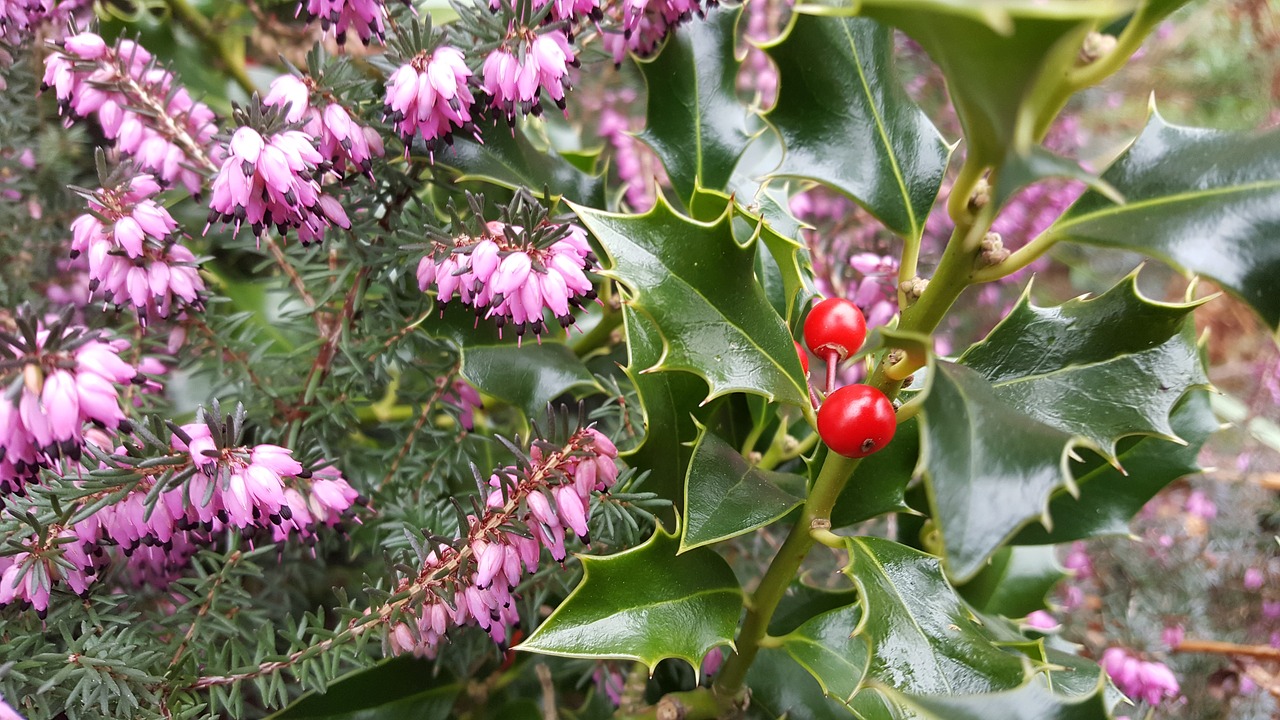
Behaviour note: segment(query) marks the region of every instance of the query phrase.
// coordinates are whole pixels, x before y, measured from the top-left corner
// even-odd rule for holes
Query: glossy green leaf
[[[1034,141],[1034,124],[1044,107],[1055,104],[1054,93],[1061,85],[1065,70],[1073,66],[1086,33],[1099,23],[1120,17],[1135,6],[1130,0],[1046,0],[1032,3],[1025,0],[977,0],[969,3],[952,0],[862,0],[860,13],[901,29],[921,44],[942,71],[964,132],[968,157],[982,165],[998,165],[1010,146],[1028,154]]]
[[[685,522],[681,540],[681,552],[738,536],[774,522],[805,501],[806,479],[797,475],[760,469],[752,465],[734,448],[704,427],[693,451],[685,487]]]
[[[1011,148],[1004,161],[998,180],[995,198],[996,204],[1003,207],[1007,200],[1021,189],[1039,181],[1054,178],[1077,180],[1115,202],[1121,203],[1125,200],[1122,195],[1097,175],[1085,169],[1075,160],[1054,154],[1042,146],[1035,146],[1028,152],[1021,152]]]
[[[1253,307],[1273,330],[1280,326],[1280,293],[1275,292],[1275,279],[1280,272],[1280,244],[1275,241],[1280,232],[1280,129],[1263,132],[1223,132],[1169,125],[1153,108],[1148,126],[1134,143],[1101,177],[1123,193],[1128,203],[1119,205],[1094,192],[1086,193],[1046,232],[1060,239],[1133,251],[1160,259],[1188,272],[1207,276]]]
[[[856,717],[846,705],[825,695],[817,680],[784,650],[779,648],[761,648],[746,676],[746,683],[751,691],[751,702],[747,710],[748,717],[758,720],[776,720],[783,717],[789,720],[852,720]]]
[[[775,220],[790,228],[783,211],[774,199],[766,199],[758,211],[756,231],[761,244],[771,257],[778,271],[784,301],[782,314],[789,326],[799,322],[801,311],[810,298],[818,294],[814,284],[812,264],[808,247],[799,239],[799,226],[794,226],[794,235],[787,235],[775,229]],[[743,214],[749,217],[757,214],[743,209]]]
[[[972,606],[983,612],[1019,618],[1047,607],[1046,596],[1059,581],[1067,576],[1057,560],[1054,548],[1050,546],[1036,547],[1002,547],[993,557],[991,563],[958,590]]]
[[[1044,681],[1037,678],[1018,688],[1004,692],[950,696],[914,695],[887,690],[886,694],[904,715],[922,720],[1109,720],[1111,716],[1102,687],[1086,698],[1065,698],[1049,689]]]
[[[573,206],[583,223],[603,245],[611,262],[606,274],[626,286],[628,304],[650,317],[665,342],[661,361],[640,372],[681,371],[694,373],[706,380],[710,391],[706,400],[735,392],[751,393],[811,410],[807,388],[788,328],[771,306],[754,276],[754,244],[742,248],[732,233],[733,205],[726,205],[717,221],[705,223],[681,216],[662,200],[645,215],[619,215]]]
[[[988,337],[961,357],[962,365],[940,362],[930,370],[921,416],[923,452],[920,463],[934,520],[941,535],[949,573],[961,582],[973,576],[993,551],[1036,517],[1050,523],[1046,511],[1050,496],[1060,488],[1075,492],[1068,466],[1073,447],[1091,448],[1113,459],[1118,439],[1135,433],[1176,440],[1168,415],[1188,389],[1205,383],[1190,314],[1194,306],[1157,304],[1139,296],[1133,276],[1095,300],[1074,300],[1054,308],[1037,308],[1025,297]]]
[[[462,360],[461,375],[482,392],[521,409],[527,417],[536,419],[543,417],[548,402],[566,393],[588,393],[601,391],[596,380],[580,359],[561,341],[562,337],[535,342],[530,338],[518,345],[510,330],[502,339],[491,321],[482,320],[476,325],[474,313],[457,304],[446,309],[445,318],[432,318],[423,323],[422,328],[430,334],[450,340],[459,350]]]
[[[693,415],[699,410],[699,399],[708,395],[707,385],[702,379],[689,372],[642,372],[662,362],[663,340],[653,322],[643,314],[626,305],[622,307],[629,359],[626,373],[636,387],[643,413],[644,439],[636,449],[626,456],[630,464],[650,470],[644,486],[646,491],[654,492],[678,505],[683,501],[684,481],[692,454],[692,445],[699,431]]]
[[[921,414],[922,455],[920,463],[934,520],[942,536],[949,574],[962,581],[975,575],[987,558],[1015,531],[1043,513],[1051,492],[1069,482],[1068,461],[1070,449],[1080,441],[1069,432],[1045,425],[1001,400],[987,381],[976,372],[963,366],[939,362],[929,371],[929,385]]]
[[[870,662],[867,638],[857,634],[861,614],[858,605],[850,605],[817,615],[792,632],[780,638],[780,647],[817,680],[824,694],[846,705],[850,705],[859,689]]]
[[[440,152],[435,160],[456,170],[459,182],[477,180],[512,188],[526,187],[540,195],[545,186],[554,197],[562,197],[570,201],[595,207],[604,207],[604,181],[602,176],[585,173],[552,149],[537,147],[527,136],[525,127],[514,130],[507,127],[498,127],[485,134],[483,144],[460,137],[450,150]]]
[[[815,616],[855,603],[858,599],[857,593],[851,589],[836,590],[812,586],[798,579],[791,583],[770,620],[768,633],[773,636],[781,636],[791,632]]]
[[[912,694],[956,694],[990,692],[1018,687],[1026,678],[1026,658],[1001,650],[994,644],[998,638],[976,621],[972,611],[945,579],[939,558],[881,538],[858,537],[845,540],[850,562],[844,572],[853,580],[862,599],[863,618],[856,634],[870,643],[871,659],[866,678],[873,684]]]
[[[958,362],[980,372],[994,387],[996,397],[1041,422],[1084,438],[1107,457],[1113,457],[1117,440],[1131,433],[1177,439],[1167,420],[1172,409],[1188,388],[1208,383],[1199,355],[1190,314],[1199,303],[1170,305],[1145,299],[1138,291],[1136,272],[1096,299],[1075,299],[1054,307],[1042,308],[1031,305],[1028,292],[985,340],[968,349]]]
[[[384,661],[373,667],[352,673],[330,684],[324,693],[308,692],[279,712],[270,716],[270,720],[444,720],[451,715],[455,700],[463,687],[455,683],[437,685],[433,661],[407,656],[401,656]]]
[[[1020,545],[1055,544],[1102,535],[1127,535],[1130,520],[1152,497],[1175,480],[1199,471],[1198,456],[1209,435],[1218,429],[1218,423],[1209,407],[1208,392],[1194,389],[1176,407],[1170,419],[1173,429],[1187,444],[1183,445],[1152,437],[1130,438],[1120,444],[1117,460],[1126,469],[1123,473],[1100,457],[1091,455],[1083,462],[1073,463],[1072,470],[1079,493],[1078,498],[1065,491],[1056,492],[1050,499],[1048,513],[1052,520],[1052,530],[1035,523],[1024,528],[1011,541]]]
[[[919,426],[915,418],[900,423],[890,444],[882,450],[863,459],[835,503],[831,515],[833,527],[846,527],[891,512],[910,511],[905,499],[905,489],[914,475],[919,457]]]
[[[735,166],[752,136],[747,127],[748,109],[736,98],[738,64],[734,54],[735,27],[741,9],[720,8],[709,11],[705,20],[685,25],[676,33],[671,34],[661,52],[654,59],[639,64],[648,88],[647,128],[638,136],[658,154],[679,198],[687,203],[698,187],[726,191]]]
[[[703,548],[679,554],[679,533],[668,533],[660,524],[651,538],[639,547],[607,557],[581,556],[585,576],[565,601],[517,649],[531,652],[568,657],[633,659],[653,669],[662,658],[684,659],[696,668],[711,648],[732,643],[744,597],[733,572],[725,560],[710,549]]]
[[[919,237],[926,217],[940,187],[950,152],[928,117],[911,101],[893,74],[892,39],[888,27],[864,18],[823,18],[795,15],[781,39],[765,48],[778,66],[780,80],[778,104],[765,116],[781,136],[785,149],[781,165],[773,172],[775,176],[819,181],[855,199],[893,231],[905,236]]]

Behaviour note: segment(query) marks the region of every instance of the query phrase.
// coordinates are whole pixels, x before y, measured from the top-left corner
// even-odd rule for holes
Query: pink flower
[[[486,225],[482,234],[455,238],[452,247],[438,242],[433,253],[422,258],[417,269],[418,287],[425,292],[435,285],[437,302],[442,310],[457,296],[463,305],[474,308],[478,317],[495,317],[500,330],[509,324],[515,326],[518,339],[529,330],[539,337],[547,329],[543,314],[549,309],[565,329],[575,322],[571,310],[595,298],[594,286],[585,273],[595,271],[594,259],[583,228],[542,222],[537,230],[548,230],[553,240],[540,245],[530,241],[525,228],[494,221]]]
[[[336,102],[331,94],[315,93],[318,103],[312,104],[314,81],[292,75],[284,75],[273,81],[270,90],[263,100],[264,106],[277,107],[286,110],[285,119],[292,123],[304,121],[302,131],[317,140],[319,152],[337,172],[343,172],[349,167],[357,168],[368,175],[372,167],[371,158],[383,156],[384,149],[380,135],[371,127],[361,125],[355,121],[347,110]]]
[[[1217,507],[1210,498],[1201,490],[1194,490],[1188,496],[1185,502],[1185,510],[1191,515],[1206,520],[1210,520],[1216,517],[1217,513]]]
[[[404,144],[407,157],[414,137],[421,136],[431,154],[443,143],[452,144],[452,132],[469,126],[472,120],[469,110],[475,101],[468,84],[471,73],[460,50],[443,44],[432,51],[421,51],[389,76],[386,89],[384,118],[394,124]]]
[[[562,111],[565,107],[565,92],[569,85],[568,68],[579,64],[563,32],[551,30],[540,34],[529,32],[511,45],[500,45],[489,53],[482,66],[482,88],[489,99],[488,104],[503,113],[509,122],[513,122],[517,114],[541,115],[542,110],[541,99],[544,92]]]
[[[1163,663],[1140,660],[1128,651],[1118,647],[1111,647],[1104,652],[1101,662],[1102,667],[1121,691],[1132,699],[1142,700],[1151,705],[1157,705],[1165,699],[1177,697],[1180,693],[1179,685],[1171,670]]]
[[[200,294],[204,288],[193,254],[180,244],[177,224],[164,207],[151,198],[160,188],[149,175],[141,175],[115,187],[98,189],[89,199],[90,213],[82,215],[72,222],[72,257],[86,256],[90,290],[100,294],[117,306],[132,306],[143,325],[151,317],[169,317],[177,307],[201,307]]]
[[[514,467],[501,468],[491,476],[483,514],[467,516],[467,537],[455,544],[439,544],[423,558],[423,567],[416,577],[402,580],[398,592],[408,591],[421,601],[406,621],[388,629],[387,641],[390,652],[434,656],[450,625],[475,625],[488,632],[495,642],[505,645],[510,628],[519,621],[512,594],[525,575],[538,571],[540,551],[545,548],[557,563],[566,558],[565,527],[585,537],[591,489],[584,490],[576,475],[589,467],[595,478],[598,461],[615,462],[603,452],[613,445],[592,429],[577,430],[563,447],[551,451],[535,445],[529,454],[535,465],[524,472]],[[451,609],[441,597],[455,598]]]
[[[1261,589],[1265,582],[1265,575],[1261,569],[1254,567],[1246,568],[1243,579],[1243,586],[1246,590],[1253,591]]]
[[[0,699],[0,720],[24,720],[21,715],[14,710],[10,705],[1,698]]]
[[[309,17],[318,18],[325,33],[333,33],[338,44],[345,44],[349,31],[354,30],[358,38],[367,46],[374,37],[385,44],[385,22],[386,10],[381,0],[306,0],[299,3],[298,12],[306,11]]]
[[[325,160],[316,148],[313,138],[300,130],[286,130],[265,135],[246,125],[236,130],[226,148],[226,156],[212,184],[209,220],[233,223],[236,233],[246,223],[258,238],[273,225],[283,234],[290,228],[295,230],[300,241],[304,244],[321,241],[328,227],[350,228],[350,222],[340,204],[332,198],[323,195],[318,178]]]
[[[7,361],[8,370],[0,369],[0,382],[16,391],[0,399],[0,492],[20,491],[25,482],[34,481],[40,468],[50,468],[61,458],[79,458],[84,442],[83,427],[90,422],[113,430],[125,424],[125,417],[119,403],[117,385],[134,380],[137,371],[118,358],[116,347],[82,328],[75,328],[61,322],[47,329],[38,327],[31,318],[29,309],[20,308],[17,321],[24,331],[0,339],[0,361]]]
[[[1040,630],[1051,630],[1060,626],[1059,622],[1054,617],[1044,610],[1038,610],[1029,614],[1024,620],[1024,624],[1032,628]]]
[[[115,141],[116,149],[133,160],[141,168],[151,172],[168,184],[181,183],[193,194],[199,194],[204,179],[199,168],[208,162],[212,139],[217,130],[214,113],[205,104],[195,101],[185,88],[175,86],[172,74],[154,64],[151,54],[130,40],[120,40],[111,48],[96,34],[85,32],[64,39],[59,50],[46,58],[42,88],[55,90],[62,111],[78,117],[96,116],[107,139]]]

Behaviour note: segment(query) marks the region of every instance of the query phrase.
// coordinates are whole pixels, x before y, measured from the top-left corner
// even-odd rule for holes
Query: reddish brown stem
[[[829,395],[835,385],[836,373],[839,361],[839,353],[834,350],[827,352],[825,357],[827,364],[826,386],[824,392]]]

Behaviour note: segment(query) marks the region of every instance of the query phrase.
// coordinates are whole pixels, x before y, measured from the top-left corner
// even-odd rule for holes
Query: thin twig
[[[388,471],[378,485],[378,490],[382,489],[391,479],[410,450],[418,434],[426,424],[433,406],[440,400],[451,385],[451,380],[460,366],[455,363],[451,369],[437,377],[435,381],[435,389],[432,394],[424,403],[418,419],[399,450]]]
[[[1173,648],[1174,652],[1183,653],[1202,653],[1248,657],[1273,661],[1280,661],[1280,648],[1275,648],[1268,645],[1244,645],[1219,641],[1206,640],[1186,639]]]
[[[273,257],[278,265],[286,275],[301,298],[309,308],[315,309],[317,304],[315,299],[308,290],[302,278],[282,250],[269,233],[264,233],[261,240]]]

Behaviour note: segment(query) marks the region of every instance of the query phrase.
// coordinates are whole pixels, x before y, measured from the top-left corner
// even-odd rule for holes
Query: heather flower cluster
[[[237,234],[246,223],[258,239],[273,226],[283,237],[291,228],[303,244],[322,241],[329,226],[350,229],[351,223],[341,203],[323,191],[319,180],[328,169],[328,164],[307,132],[291,129],[261,131],[245,124],[236,130],[227,146],[227,153],[212,183],[208,223],[219,220],[232,224]]]
[[[1180,694],[1179,685],[1171,670],[1162,663],[1142,660],[1126,650],[1118,647],[1111,647],[1104,652],[1100,664],[1120,690],[1130,698],[1144,701],[1151,705],[1157,705],[1166,699],[1175,698]]]
[[[165,207],[153,199],[162,188],[152,175],[140,174],[86,194],[90,210],[72,222],[71,257],[86,256],[88,268],[89,288],[116,306],[132,306],[143,325],[149,317],[169,318],[176,308],[200,306],[200,294],[204,288],[193,253],[179,242],[180,232],[177,223]]]
[[[635,89],[624,87],[606,89],[601,106],[598,111],[598,134],[612,149],[611,163],[625,191],[627,204],[633,212],[645,212],[652,208],[655,202],[659,185],[668,183],[664,169],[650,148],[637,138],[633,133],[641,129],[638,122],[644,118],[633,118],[627,109],[636,99]]]
[[[309,17],[319,19],[325,33],[332,33],[339,44],[345,44],[349,33],[353,30],[365,46],[375,37],[381,42],[386,42],[386,9],[382,0],[305,0],[298,5],[298,13],[306,12]]]
[[[448,45],[440,45],[431,50],[419,51],[393,73],[387,81],[384,119],[392,123],[401,137],[407,158],[414,137],[421,136],[431,154],[442,144],[451,144],[453,131],[468,127],[472,121],[471,109],[476,101],[468,83],[472,74],[461,51]]]
[[[239,529],[252,539],[261,535],[276,543],[295,537],[311,543],[321,528],[339,526],[363,500],[334,467],[327,466],[313,472],[304,468],[285,447],[267,444],[247,446],[232,445],[225,423],[198,422],[173,428],[171,449],[188,457],[173,464],[152,466],[125,495],[82,520],[49,533],[48,540],[29,536],[22,552],[0,559],[0,605],[28,606],[43,616],[48,609],[52,590],[61,584],[81,596],[111,563],[125,557],[133,582],[162,585],[177,577],[195,551],[229,528]],[[132,455],[126,447],[117,447],[113,456],[104,456],[99,468],[108,471],[134,467],[117,459]],[[62,478],[74,484],[90,470],[80,467]],[[84,505],[114,491],[105,491],[83,497]]]
[[[133,381],[137,371],[119,357],[119,347],[95,332],[70,326],[65,318],[46,328],[21,309],[14,330],[0,332],[0,383],[9,390],[0,401],[0,495],[22,491],[25,483],[34,481],[40,469],[53,467],[61,458],[78,459],[85,441],[84,430],[87,423],[112,430],[128,425],[120,405],[118,385]]]
[[[155,64],[150,53],[132,41],[122,39],[111,47],[96,33],[82,32],[56,43],[57,50],[46,61],[42,87],[54,90],[63,110],[76,117],[95,117],[107,139],[114,141],[117,150],[132,159],[139,168],[152,173],[167,186],[178,182],[194,195],[199,193],[203,183],[202,168],[212,150],[211,144],[217,130],[214,113],[204,104],[194,100],[186,89],[175,85],[173,75]]]
[[[351,166],[372,177],[372,158],[382,156],[384,152],[381,136],[373,128],[359,124],[336,98],[320,91],[313,79],[292,75],[283,75],[272,82],[270,89],[262,101],[265,106],[279,108],[284,111],[284,119],[289,123],[302,123],[300,130],[317,141],[319,153],[336,172],[343,173]]]
[[[529,455],[530,467],[508,466],[491,475],[484,513],[467,515],[467,537],[456,545],[441,542],[426,558],[417,578],[403,580],[397,592],[410,591],[412,601],[422,603],[406,613],[410,616],[390,629],[388,640],[392,653],[433,657],[451,626],[477,625],[501,645],[506,645],[510,630],[520,622],[513,595],[525,575],[537,571],[543,548],[559,563],[567,557],[566,540],[571,534],[588,543],[588,522],[591,493],[607,491],[617,480],[616,447],[602,434],[591,428],[577,431],[563,447],[535,444]]]
[[[561,110],[565,110],[565,93],[569,86],[569,67],[578,67],[578,62],[565,34],[554,29],[540,33],[530,30],[513,29],[506,41],[488,53],[483,63],[481,86],[488,105],[507,119],[510,124],[518,114],[540,116],[543,110],[541,102],[544,92]]]
[[[500,331],[507,325],[514,326],[519,339],[528,331],[539,337],[547,329],[543,312],[550,310],[564,329],[575,323],[571,310],[596,297],[594,288],[586,273],[596,271],[596,262],[583,229],[575,225],[544,223],[529,234],[523,226],[493,221],[486,224],[483,232],[455,237],[451,243],[437,242],[434,252],[420,259],[417,271],[418,286],[424,293],[434,286],[441,311],[457,296],[464,305],[475,309],[477,317],[495,318]]]
[[[623,0],[606,8],[605,16],[615,24],[602,30],[601,35],[604,46],[616,63],[621,63],[628,51],[643,57],[651,55],[657,50],[667,35],[679,25],[690,20],[693,16],[704,17],[707,8],[715,6],[717,0],[709,0],[704,4],[698,0]]]

